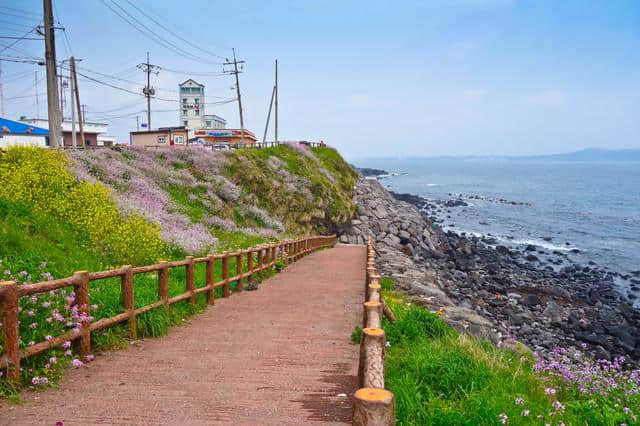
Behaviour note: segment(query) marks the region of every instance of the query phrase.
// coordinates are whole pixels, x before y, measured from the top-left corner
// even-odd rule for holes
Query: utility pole
[[[244,144],[244,133],[245,135],[244,129],[243,112],[241,98],[239,79],[238,75],[241,71],[238,70],[238,64],[242,64],[246,61],[237,61],[235,54],[235,49],[231,49],[233,50],[233,63],[227,60],[223,65],[233,65],[234,67],[233,71],[230,71],[230,73],[235,75],[237,97],[239,109],[239,113],[241,130],[241,143]]]
[[[270,100],[268,113],[262,142],[266,144],[266,138],[268,130],[268,128],[270,120],[271,112],[274,101],[274,97],[276,92],[276,86],[274,86],[272,90],[271,98]]]
[[[139,131],[139,116],[136,116],[136,131]]]
[[[155,93],[155,89],[150,86],[150,74],[153,73],[157,76],[161,67],[149,63],[149,52],[147,52],[147,59],[146,63],[141,63],[137,65],[137,68],[143,70],[141,71],[146,72],[147,78],[147,84],[143,89],[143,93],[147,99],[147,130],[151,130],[151,98]]]
[[[4,105],[3,90],[2,71],[2,61],[0,61],[0,117],[4,117]]]
[[[278,140],[278,61],[276,58],[275,63],[275,84],[274,88],[275,96],[275,136],[274,141],[277,146]]]
[[[77,146],[76,129],[75,118],[76,104],[74,101],[74,96],[76,83],[75,82],[74,74],[71,70],[75,68],[70,63],[70,85],[71,91],[70,95],[71,107],[71,111],[72,133],[72,147],[75,149]]]
[[[36,119],[39,119],[39,105],[38,86],[38,76],[37,69],[35,70],[34,83],[35,91],[36,111]]]
[[[84,119],[85,115],[84,105],[80,105],[80,99],[79,94],[77,77],[76,70],[75,58],[72,56],[70,59],[70,67],[75,89],[75,99],[78,111],[79,130],[80,136],[81,146],[84,148],[86,144],[84,135],[83,124]]]
[[[47,87],[48,119],[50,147],[55,148],[61,145],[60,121],[58,107],[57,67],[56,62],[55,39],[52,6],[52,0],[43,0],[45,35],[45,48]]]

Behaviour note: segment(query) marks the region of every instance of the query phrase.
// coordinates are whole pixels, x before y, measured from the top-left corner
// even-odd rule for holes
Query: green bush
[[[0,155],[0,197],[12,202],[30,206],[34,213],[50,215],[69,224],[73,227],[87,233],[95,252],[100,253],[108,253],[115,263],[124,263],[139,264],[156,260],[160,255],[164,247],[159,228],[136,214],[122,216],[117,206],[104,186],[76,180],[68,169],[67,159],[63,153],[41,148],[19,147],[12,147]]]

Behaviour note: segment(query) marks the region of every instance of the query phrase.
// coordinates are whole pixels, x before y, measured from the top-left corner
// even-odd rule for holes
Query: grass
[[[43,281],[49,274],[57,278],[69,276],[79,270],[99,271],[116,267],[107,253],[101,253],[93,248],[87,235],[64,223],[42,214],[34,213],[28,205],[0,198],[0,279],[5,280],[15,279],[18,283]],[[58,293],[54,295],[44,294],[34,303],[24,296],[20,301],[20,333],[24,349],[30,341],[43,341],[47,335],[55,336],[69,330],[59,321],[46,322],[54,311],[65,313],[65,294]],[[188,317],[204,310],[207,305],[205,294],[200,294],[194,305],[184,302],[174,304],[168,309],[158,308],[137,317],[137,333],[139,338],[165,335],[171,326],[184,323]],[[63,349],[54,349],[23,361],[22,383],[27,384],[35,378],[47,378],[47,386],[52,385],[60,378],[65,367],[76,357],[72,354],[65,356]],[[111,317],[123,312],[119,277],[90,282],[90,303],[97,305],[90,314],[96,319]],[[134,299],[136,308],[158,301],[157,286],[157,273],[137,274],[134,278]],[[97,351],[128,346],[128,329],[125,324],[92,334],[92,348]],[[220,239],[219,251],[250,247],[266,242],[264,238],[247,235],[240,232],[228,232],[220,230],[216,233]],[[183,293],[186,289],[186,274],[184,268],[173,268],[169,275],[169,297]],[[0,395],[15,400],[20,388],[0,377]],[[195,266],[195,288],[205,287],[205,263]],[[167,247],[166,260],[184,259],[184,251]],[[217,282],[222,278],[221,261],[215,261],[214,278]],[[237,259],[231,258],[229,262],[230,275],[235,275]],[[273,273],[265,272],[254,275],[254,280],[258,282]],[[216,288],[216,297],[222,297],[222,288]],[[232,292],[237,290],[237,281],[230,284]],[[54,356],[58,361],[53,365],[48,361]],[[0,341],[0,355],[4,352]],[[66,294],[73,290],[67,287]],[[243,270],[247,268],[245,259]],[[31,328],[32,323],[38,327]]]
[[[640,403],[637,393],[627,395],[613,390],[607,395],[584,394],[576,389],[576,384],[536,370],[534,366],[534,355],[519,346],[509,349],[498,348],[490,342],[459,333],[446,324],[439,316],[420,307],[409,304],[402,295],[393,291],[393,281],[387,278],[383,282],[385,299],[397,317],[395,325],[383,320],[383,325],[389,345],[385,365],[386,386],[396,396],[396,413],[398,425],[497,425],[503,421],[509,424],[538,425],[605,425],[636,424],[634,413],[640,411]],[[354,342],[360,342],[360,331],[357,327],[351,337]]]

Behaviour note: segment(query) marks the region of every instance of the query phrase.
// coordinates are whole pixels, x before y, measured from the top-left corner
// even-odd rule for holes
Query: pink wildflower
[[[66,349],[70,348],[71,344],[71,342],[69,341],[67,341],[63,343],[62,347]]]
[[[530,412],[530,410],[526,409],[522,411],[521,415],[525,417],[529,416]]]
[[[72,361],[72,365],[76,368],[78,368],[84,365],[83,362],[76,358],[75,357]]]
[[[519,397],[518,397],[515,399],[515,403],[518,405],[523,405],[525,401],[524,400],[523,398]]]
[[[555,395],[556,391],[554,388],[549,387],[544,390],[545,394],[550,395]]]
[[[46,335],[45,338],[45,340],[50,341],[52,340],[52,336],[48,335]]]
[[[56,364],[57,362],[57,358],[55,357],[50,357],[49,362],[51,364]]]

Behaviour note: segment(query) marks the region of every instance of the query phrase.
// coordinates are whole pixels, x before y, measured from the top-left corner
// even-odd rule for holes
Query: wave
[[[440,186],[442,185],[435,183],[428,183],[426,184],[424,185],[428,187]]]
[[[445,226],[443,228],[452,230],[459,234],[464,233],[469,236],[473,236],[479,238],[495,238],[496,241],[510,245],[531,245],[543,248],[550,251],[557,251],[568,252],[574,249],[583,250],[576,246],[558,245],[543,240],[531,239],[512,239],[505,236],[497,235],[493,234],[489,235],[485,233],[468,230],[453,226]]]
[[[564,251],[568,252],[574,249],[580,249],[574,246],[561,245],[557,245],[543,240],[529,239],[515,239],[511,240],[498,236],[497,239],[506,242],[510,242],[511,244],[524,245],[531,245],[541,247],[548,250],[555,251]]]

